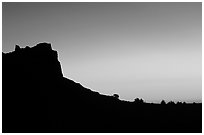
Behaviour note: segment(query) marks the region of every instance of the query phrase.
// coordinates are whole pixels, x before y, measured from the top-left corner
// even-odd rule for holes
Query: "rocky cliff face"
[[[8,53],[3,53],[2,58],[2,73],[3,83],[2,87],[3,99],[3,112],[2,112],[4,116],[3,120],[4,124],[3,125],[4,129],[10,131],[18,129],[34,129],[36,124],[38,124],[37,128],[41,129],[47,121],[48,107],[49,98],[54,92],[53,88],[57,88],[58,83],[63,77],[60,64],[57,57],[57,52],[51,49],[51,44],[45,43],[41,43],[31,48],[30,47],[20,48],[17,44],[14,52]],[[42,121],[39,124],[38,121]]]
[[[53,79],[57,77],[63,77],[61,69],[61,66],[58,60],[57,51],[52,50],[51,45],[52,44],[45,43],[41,43],[31,48],[27,46],[26,48],[21,48],[17,45],[16,44],[15,51],[7,54],[3,54],[3,66],[7,68],[4,70],[9,70],[6,75],[11,74],[11,76],[12,76],[17,73],[23,75],[28,75],[30,79],[31,77],[33,78],[37,77],[39,79],[45,78],[49,79]]]
[[[17,44],[14,52],[2,54],[2,72],[3,83],[2,87],[3,99],[3,126],[4,132],[12,132],[21,131],[38,132],[40,131],[45,132],[59,128],[64,128],[63,120],[73,123],[70,125],[71,129],[76,128],[76,123],[85,118],[81,117],[87,114],[91,114],[92,107],[97,104],[100,96],[99,92],[94,92],[89,89],[85,88],[81,85],[63,77],[60,64],[58,60],[57,52],[51,49],[51,44],[45,43],[40,43],[33,47],[20,48]],[[82,113],[81,112],[86,110],[90,110]],[[88,104],[88,107],[84,106]]]

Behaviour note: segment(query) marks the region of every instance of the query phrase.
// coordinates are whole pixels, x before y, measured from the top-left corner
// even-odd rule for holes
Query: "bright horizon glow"
[[[58,55],[62,68],[64,76],[82,84],[84,86],[100,93],[108,95],[119,94],[120,99],[132,101],[136,98],[141,98],[148,102],[159,102],[162,100],[170,101],[201,102],[202,96],[202,39],[202,3],[150,3],[145,3],[3,3],[2,38],[3,43],[2,48],[3,52],[9,52],[14,50],[15,43],[23,47],[27,45],[33,46],[40,42],[48,42],[52,44],[52,49],[58,51]]]

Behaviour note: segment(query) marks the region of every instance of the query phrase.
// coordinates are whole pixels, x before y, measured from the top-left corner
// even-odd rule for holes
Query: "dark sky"
[[[14,50],[15,43],[24,48],[26,45],[33,46],[40,42],[51,42],[53,49],[57,50],[62,67],[64,76],[82,84],[84,86],[101,93],[111,95],[118,92],[120,99],[133,100],[137,97],[142,98],[148,102],[159,102],[163,99],[168,101],[170,100],[179,101],[201,101],[202,97],[202,78],[201,74],[202,54],[202,7],[201,3],[145,3],[2,3],[3,12],[2,16],[3,44],[2,46],[3,52],[9,52]]]

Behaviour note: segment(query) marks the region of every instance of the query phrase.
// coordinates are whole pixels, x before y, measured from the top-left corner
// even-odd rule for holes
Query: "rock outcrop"
[[[83,87],[82,85],[64,77],[63,76],[60,63],[58,60],[58,55],[56,51],[52,50],[50,43],[41,43],[33,47],[20,48],[17,44],[14,52],[2,54],[2,125],[4,133],[12,132],[43,133],[47,132],[51,133],[56,132],[107,132],[178,132],[202,132],[202,104],[169,105],[160,105],[144,103],[138,104],[135,102],[120,101],[119,95],[111,96],[103,95],[89,89]]]

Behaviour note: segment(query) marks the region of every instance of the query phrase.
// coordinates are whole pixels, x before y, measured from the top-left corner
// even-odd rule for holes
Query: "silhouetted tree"
[[[134,101],[134,103],[136,103],[140,104],[144,103],[143,99],[136,98]]]
[[[135,99],[134,100],[135,103],[139,103],[139,98],[137,98]]]
[[[172,105],[176,104],[172,101],[170,101],[166,104]]]
[[[163,99],[161,102],[162,105],[165,105],[166,103]]]
[[[141,104],[144,103],[143,99],[140,99],[140,102]]]
[[[117,94],[113,94],[113,98],[114,97],[117,99],[119,99],[119,95]]]
[[[20,51],[21,49],[17,44],[15,47],[15,51]]]
[[[182,102],[177,101],[179,102],[175,103],[178,105],[182,105]]]

